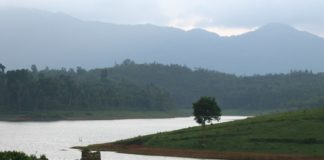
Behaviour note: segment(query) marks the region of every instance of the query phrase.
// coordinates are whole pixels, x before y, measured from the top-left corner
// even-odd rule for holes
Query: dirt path
[[[90,150],[107,151],[114,151],[122,153],[136,154],[149,155],[170,156],[179,157],[200,158],[213,159],[218,159],[239,160],[324,160],[324,156],[306,156],[302,155],[280,154],[258,153],[236,152],[223,152],[195,150],[168,149],[162,148],[156,148],[146,147],[138,145],[118,145],[107,143],[109,144],[103,144],[96,146],[97,145],[90,146]]]

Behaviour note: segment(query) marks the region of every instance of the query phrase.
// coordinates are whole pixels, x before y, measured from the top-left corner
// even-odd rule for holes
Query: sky
[[[241,34],[255,29],[268,23],[284,23],[295,27],[300,30],[304,30],[318,35],[324,38],[324,0],[0,0],[0,8],[22,8],[48,10],[54,12],[62,12],[83,20],[108,22],[118,24],[152,24],[160,26],[169,26],[189,30],[195,28],[200,28],[217,33],[222,36],[228,36]]]

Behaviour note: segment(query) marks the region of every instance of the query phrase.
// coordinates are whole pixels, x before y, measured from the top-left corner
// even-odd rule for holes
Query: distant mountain
[[[125,59],[132,59],[140,63],[157,61],[166,64],[175,63],[195,67],[201,67],[236,74],[256,74],[286,72],[293,70],[307,69],[319,72],[324,72],[324,39],[306,32],[299,31],[289,26],[281,24],[268,24],[255,31],[238,36],[228,37],[221,37],[216,34],[199,29],[188,31],[167,27],[159,27],[152,25],[116,25],[107,23],[83,21],[62,13],[53,13],[45,11],[18,9],[1,9],[0,14],[0,62],[12,69],[26,67],[35,64],[41,67],[73,67],[80,66],[88,68],[111,66],[117,62],[121,62]]]

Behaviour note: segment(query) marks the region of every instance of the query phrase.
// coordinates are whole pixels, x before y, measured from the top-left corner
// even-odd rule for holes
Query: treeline
[[[177,65],[164,65],[156,63],[146,64],[136,64],[130,60],[126,60],[121,64],[111,68],[92,70],[97,76],[102,70],[106,70],[110,78],[115,80],[128,79],[135,83],[140,85],[147,84],[154,84],[163,89],[169,91],[173,101],[177,107],[182,107],[191,108],[193,102],[203,96],[209,96],[216,97],[217,101],[223,110],[245,110],[249,111],[254,110],[264,111],[310,107],[324,106],[324,73],[314,73],[311,71],[292,71],[286,74],[274,74],[247,76],[238,76],[199,68],[195,69],[191,69],[185,66]]]
[[[80,67],[73,69],[63,69],[57,70],[47,68],[39,71],[34,64],[30,69],[13,70],[5,72],[4,68],[0,66],[0,109],[4,111],[75,110],[89,110],[112,109],[120,110],[124,109],[129,110],[168,110],[176,108],[180,108],[191,109],[192,103],[202,96],[210,96],[215,97],[222,110],[251,111],[257,110],[261,111],[282,110],[298,108],[324,106],[324,73],[313,73],[310,71],[292,71],[287,74],[274,74],[247,76],[239,76],[203,69],[191,69],[185,66],[177,65],[164,65],[156,63],[144,64],[137,64],[130,60],[125,60],[124,62],[109,68],[86,70]]]
[[[100,72],[100,76],[92,76],[91,73],[79,67],[75,70],[71,69],[70,70],[62,69],[61,70],[45,69],[40,71],[39,72],[34,64],[30,70],[25,69],[13,70],[5,72],[5,67],[0,64],[0,110],[5,111],[31,111],[76,110],[134,110],[165,110],[171,108],[170,98],[167,92],[160,89],[153,84],[141,85],[137,85],[126,79],[116,80],[109,79],[108,74],[104,71]]]

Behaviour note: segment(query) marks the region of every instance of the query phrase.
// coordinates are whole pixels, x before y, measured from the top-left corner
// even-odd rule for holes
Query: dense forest
[[[324,73],[313,73],[307,70],[301,71],[292,71],[286,74],[275,74],[244,76],[240,76],[214,71],[199,68],[191,69],[185,66],[177,65],[164,65],[156,63],[146,64],[136,64],[130,60],[126,60],[121,64],[111,68],[93,70],[93,74],[98,75],[103,69],[109,74],[111,79],[117,80],[128,79],[134,83],[139,85],[150,84],[154,84],[160,88],[169,92],[173,102],[177,107],[191,108],[193,102],[202,96],[211,96],[216,97],[218,103],[223,110],[258,111],[282,110],[307,107],[324,106]]]
[[[292,71],[287,74],[275,74],[244,76],[239,76],[203,69],[191,69],[185,66],[177,65],[164,65],[156,63],[144,64],[137,64],[130,60],[125,60],[124,62],[109,68],[86,70],[80,67],[73,69],[48,69],[38,70],[34,64],[30,69],[24,69],[5,71],[5,66],[1,65],[0,72],[0,110],[5,111],[23,111],[74,110],[104,110],[108,109],[133,110],[158,110],[191,109],[193,102],[202,96],[214,96],[223,110],[250,111],[264,111],[283,110],[308,107],[324,106],[324,73],[313,73],[310,71]]]
[[[151,110],[163,110],[168,109],[172,106],[170,103],[170,98],[167,92],[162,90],[151,84],[139,86],[125,79],[116,81],[108,78],[108,74],[103,70],[100,74],[100,76],[91,76],[91,71],[87,71],[79,67],[75,70],[72,69],[68,70],[65,69],[57,70],[44,69],[39,72],[34,64],[30,70],[25,69],[15,70],[4,72],[4,65],[1,65],[0,82],[0,109],[3,111],[38,111],[61,110],[94,110],[109,109],[136,110],[140,109]]]

